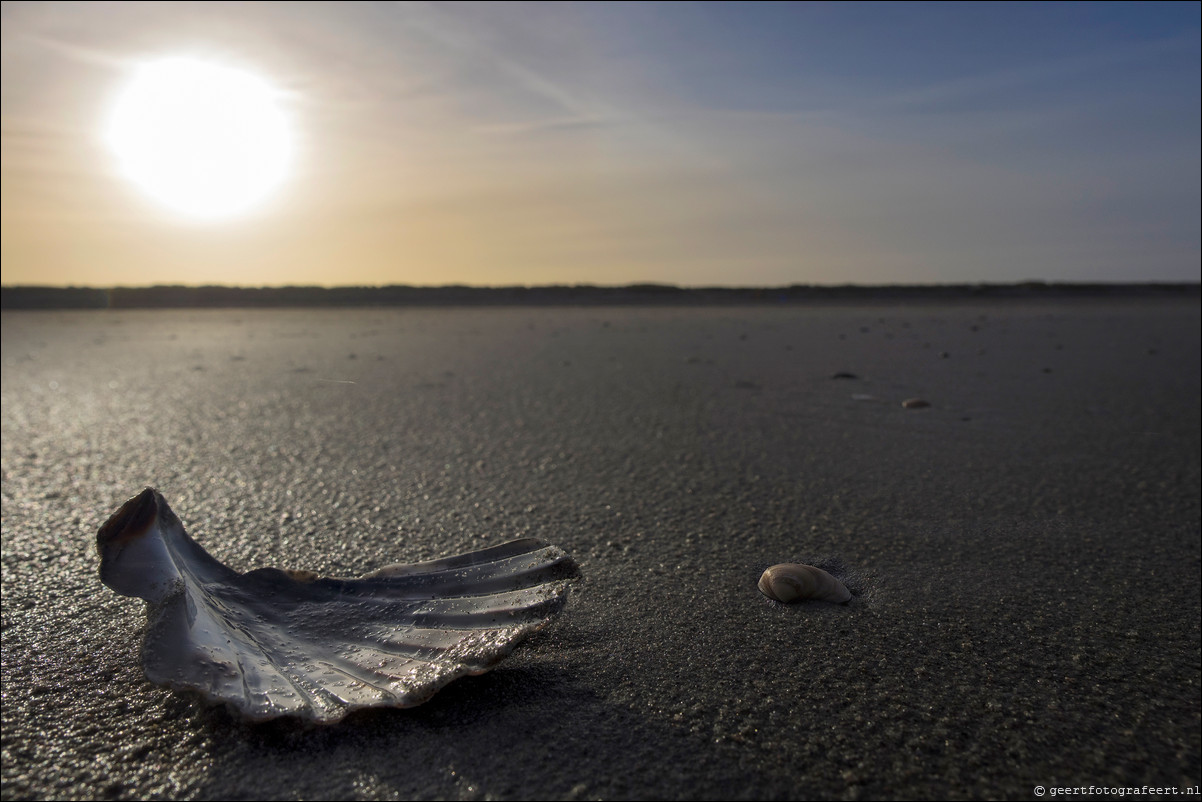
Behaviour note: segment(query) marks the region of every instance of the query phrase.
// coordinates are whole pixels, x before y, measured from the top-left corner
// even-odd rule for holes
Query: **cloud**
[[[1062,94],[1075,95],[1083,91],[1090,96],[1109,95],[1121,70],[1146,61],[1186,54],[1197,49],[1196,37],[1175,36],[1106,47],[1086,53],[1051,59],[1038,59],[1007,67],[910,87],[865,102],[865,109],[898,112],[927,111],[987,110],[999,114],[1036,103],[1059,100]]]

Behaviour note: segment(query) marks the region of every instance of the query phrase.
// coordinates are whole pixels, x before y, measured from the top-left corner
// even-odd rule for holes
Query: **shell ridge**
[[[401,695],[389,687],[382,686],[375,681],[367,679],[363,675],[369,673],[377,677],[384,676],[372,671],[367,667],[361,666],[344,658],[338,657],[333,659],[329,658],[317,661],[327,668],[363,685],[376,690],[386,698],[396,701],[400,700]],[[334,664],[334,660],[354,666],[360,671],[351,671]]]
[[[406,640],[395,641],[381,638],[369,633],[364,633],[355,638],[352,645],[357,648],[370,649],[379,654],[411,661],[434,662],[455,647],[455,642],[448,645],[428,645]],[[397,636],[409,635],[416,630],[435,632],[439,629],[406,627],[397,630]],[[463,630],[463,637],[468,635],[474,630]]]
[[[302,700],[307,699],[311,703],[315,701],[310,693],[295,680],[279,663],[270,649],[265,648],[263,643],[249,631],[247,627],[234,625],[224,610],[220,610],[214,617],[229,639],[232,647],[234,640],[241,641],[263,657],[261,669],[271,669],[273,673],[291,687]],[[257,706],[254,694],[250,689],[247,668],[239,653],[239,649],[231,647],[230,651],[237,662],[244,692],[244,705],[238,705],[236,700],[221,699],[251,715]],[[268,690],[271,685],[265,671],[254,670],[255,675],[261,679],[263,687],[262,693],[269,701],[272,697]],[[204,597],[207,604],[211,598],[207,592]]]
[[[235,649],[233,654],[241,681],[245,706],[243,709],[252,709],[255,705],[255,701],[249,684],[246,667],[243,660]]]
[[[391,640],[386,632],[358,631],[354,646],[374,650],[379,654],[423,662],[437,662],[450,656],[457,661],[461,657],[455,650],[462,650],[464,643],[480,638],[482,633],[494,632],[503,637],[515,637],[519,639],[544,626],[550,618],[484,628],[457,629],[453,628],[411,626],[396,630],[396,636],[405,640]],[[535,627],[529,632],[524,631],[529,627]],[[429,639],[422,643],[421,637]]]
[[[301,671],[295,672],[282,672],[287,680],[301,692],[303,696],[309,699],[316,721],[327,722],[340,720],[348,711],[346,702]]]
[[[384,566],[368,574],[364,575],[363,579],[394,575],[399,577],[408,575],[460,569],[524,555],[543,549],[561,550],[535,538],[518,538],[504,543],[478,550],[448,557],[413,563],[400,563]]]
[[[403,587],[410,584],[420,584],[458,576],[469,576],[481,578],[512,576],[532,571],[554,567],[569,573],[578,572],[578,568],[570,557],[560,550],[540,543],[542,548],[530,551],[508,554],[492,559],[467,564],[447,566],[442,561],[408,564],[401,563],[387,566],[358,578],[340,578],[346,581],[361,581],[391,587]]]
[[[565,554],[553,561],[515,567],[516,570],[497,570],[486,573],[440,572],[433,574],[406,576],[403,582],[393,582],[389,580],[364,580],[374,584],[365,586],[362,590],[382,590],[392,596],[416,600],[485,597],[499,593],[535,588],[555,581],[579,576],[578,567]],[[419,595],[403,595],[406,590]]]
[[[190,588],[157,607],[157,614],[148,630],[143,650],[143,670],[150,681],[180,690],[195,691],[211,701],[224,702],[250,714],[257,704],[250,686],[247,667],[239,652],[249,647],[261,652],[261,648],[255,641],[247,641],[245,633],[231,627],[201,598],[200,603],[205,606],[205,614],[226,637],[226,643],[209,641],[206,648],[190,637],[193,626],[185,617],[185,594],[195,590]],[[151,647],[157,640],[182,638],[201,654]],[[194,669],[199,665],[208,665],[204,683],[190,682],[183,677],[183,669]],[[237,672],[238,680],[237,686],[222,678],[220,667],[223,662]],[[234,699],[223,689],[241,688],[240,698]],[[180,632],[172,632],[173,628],[180,628]],[[238,643],[245,644],[240,650]]]
[[[497,619],[507,617],[515,624],[551,617],[566,603],[565,588],[554,588],[543,594],[535,594],[529,589],[483,597],[469,597],[446,599],[434,599],[414,611],[414,619],[421,625],[439,629],[450,628],[473,630],[497,628]],[[487,605],[483,604],[463,605],[464,602],[476,600],[493,602]],[[428,622],[433,619],[447,626],[434,626]],[[522,597],[537,595],[527,603]]]
[[[329,668],[352,679],[380,690],[396,701],[398,707],[413,707],[425,702],[439,689],[454,680],[465,675],[485,673],[493,668],[528,632],[514,632],[505,637],[502,643],[502,653],[498,655],[489,654],[490,660],[483,662],[465,660],[463,655],[456,655],[452,660],[431,660],[403,657],[404,662],[417,664],[403,675],[398,677],[390,677],[343,655],[328,656],[320,662]],[[362,673],[375,677],[385,677],[398,688],[381,688],[377,683],[363,678]],[[350,703],[350,709],[357,709],[371,705],[361,703]],[[410,676],[415,672],[420,674],[420,681],[410,681]],[[334,665],[335,661],[350,668],[350,670]]]
[[[259,646],[260,650],[268,664],[275,669],[279,676],[293,688],[302,699],[307,699],[318,721],[338,720],[342,715],[331,717],[330,712],[338,710],[345,706],[344,702],[308,675],[308,666],[304,664],[282,663],[269,651]],[[250,709],[242,708],[246,712],[250,713]]]
[[[237,609],[225,604],[217,605],[215,600],[227,601],[219,595],[211,592],[201,584],[196,593],[205,605],[216,626],[220,627],[230,645],[229,651],[236,657],[245,688],[247,684],[248,671],[240,655],[247,652],[255,653],[262,661],[258,669],[249,672],[261,682],[263,695],[270,701],[275,699],[269,675],[260,669],[271,669],[272,673],[293,689],[299,698],[317,706],[330,704],[330,700],[314,694],[321,686],[310,687],[304,672],[292,669],[293,664],[285,661],[290,645],[277,626],[271,625],[254,626],[255,615],[263,619],[268,611],[251,608],[248,622]],[[217,699],[231,704],[251,716],[257,706],[253,692],[248,692],[243,705],[217,694]],[[307,644],[312,636],[306,631],[301,640]],[[242,644],[241,650],[236,644]]]
[[[234,661],[243,693],[244,709],[250,709],[255,705],[248,681],[247,669],[237,648],[229,648],[228,652]],[[186,592],[195,591],[202,603],[208,606],[208,594],[197,588],[191,587],[193,580],[184,572],[185,582],[189,587]],[[225,626],[224,617],[214,616],[210,606],[208,613],[215,623],[227,631],[231,628]],[[214,677],[213,693],[217,696],[216,677]],[[252,641],[253,645],[261,649],[260,643]],[[189,629],[194,625],[190,622]]]

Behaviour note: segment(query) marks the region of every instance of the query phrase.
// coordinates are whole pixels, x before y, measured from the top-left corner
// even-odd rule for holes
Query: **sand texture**
[[[3,312],[3,798],[1031,798],[1034,786],[1196,787],[1200,779],[1200,311],[1197,299],[707,308],[572,308]],[[358,712],[337,726],[255,725],[144,680],[139,662],[144,604],[116,595],[98,581],[95,530],[120,503],[149,484],[158,488],[204,548],[239,571],[267,565],[355,576],[389,563],[428,560],[529,535],[565,548],[582,567],[564,614],[489,674],[456,680],[422,708]],[[836,573],[855,594],[849,605],[771,603],[755,587],[763,568],[779,562],[815,562]]]

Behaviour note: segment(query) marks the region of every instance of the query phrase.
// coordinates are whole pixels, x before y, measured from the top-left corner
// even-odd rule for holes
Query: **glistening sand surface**
[[[1200,311],[1197,300],[829,307],[97,312],[3,314],[3,797],[740,798],[977,797],[1030,799],[1034,785],[1197,787],[1199,776]],[[144,681],[138,660],[144,606],[99,584],[94,532],[119,503],[148,484],[160,488],[200,544],[240,571],[267,564],[348,575],[533,535],[566,548],[584,571],[563,615],[491,674],[457,681],[420,709],[359,713],[337,727],[248,726]],[[829,557],[842,562],[856,597],[848,607],[773,605],[754,586],[767,564]],[[931,401],[929,409],[902,409],[911,396]]]

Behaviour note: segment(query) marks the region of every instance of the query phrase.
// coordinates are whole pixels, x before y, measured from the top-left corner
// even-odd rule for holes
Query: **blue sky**
[[[3,283],[496,284],[671,282],[686,285],[727,284],[1200,280],[1200,233],[1200,4],[754,3],[446,4],[405,3],[131,4],[5,3],[3,33]],[[303,152],[280,197],[245,220],[204,227],[170,218],[120,181],[96,140],[107,103],[139,60],[184,51],[251,68],[286,90]]]

